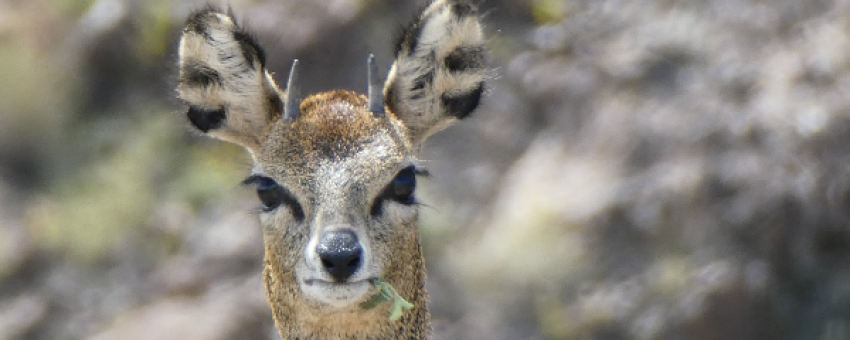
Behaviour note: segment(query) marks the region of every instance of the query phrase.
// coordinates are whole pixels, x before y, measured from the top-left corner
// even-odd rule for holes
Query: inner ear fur
[[[467,118],[478,105],[484,89],[486,54],[485,42],[476,6],[468,0],[438,0],[430,4],[422,13],[402,31],[395,48],[395,60],[390,70],[384,90],[387,106],[407,126],[414,145],[420,145],[432,134],[461,119]]]
[[[179,81],[178,90],[180,98],[189,105],[186,116],[193,127],[205,134],[246,147],[253,155],[259,152],[262,137],[268,125],[281,116],[285,94],[278,87],[265,67],[264,51],[254,37],[240,26],[232,16],[212,8],[208,8],[190,15],[182,32],[179,49]]]

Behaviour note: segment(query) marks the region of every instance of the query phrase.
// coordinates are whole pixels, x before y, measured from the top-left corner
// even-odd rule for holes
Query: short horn
[[[284,108],[284,112],[283,116],[285,121],[291,122],[297,119],[300,115],[300,86],[298,76],[298,61],[296,58],[292,64],[289,75],[286,91],[286,102]]]
[[[370,54],[367,60],[368,68],[368,101],[369,109],[375,116],[380,117],[384,116],[385,112],[384,108],[383,85],[377,73],[377,67],[374,55]]]

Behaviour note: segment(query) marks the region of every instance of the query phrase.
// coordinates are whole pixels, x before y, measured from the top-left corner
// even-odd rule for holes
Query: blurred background
[[[487,0],[482,3],[493,67],[486,97],[474,116],[432,138],[422,156],[433,175],[421,186],[422,222],[436,339],[745,339],[850,340],[850,0]],[[262,249],[254,192],[237,184],[250,170],[250,158],[241,149],[191,133],[176,95],[176,46],[184,19],[205,1],[127,0],[0,0],[0,339],[277,339],[260,280]],[[281,81],[293,57],[301,60],[305,93],[340,88],[366,91],[366,55],[374,52],[382,70],[390,66],[393,37],[423,3],[388,0],[267,1],[231,0],[229,4],[266,47],[270,68]]]

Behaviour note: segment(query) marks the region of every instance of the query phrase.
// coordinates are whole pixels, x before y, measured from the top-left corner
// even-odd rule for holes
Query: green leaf
[[[361,305],[364,310],[370,310],[386,302],[390,301],[393,297],[390,292],[386,287],[390,285],[383,282],[376,281],[374,284],[378,292],[373,298]]]
[[[396,298],[393,302],[389,319],[391,321],[396,321],[402,317],[403,311],[412,309],[415,306],[401,297],[396,293]]]
[[[378,279],[373,281],[374,286],[378,292],[374,297],[362,305],[362,308],[369,310],[374,308],[388,301],[392,300],[392,304],[390,308],[390,312],[389,321],[396,321],[400,319],[404,311],[412,309],[415,306],[400,296],[393,286],[381,279]]]

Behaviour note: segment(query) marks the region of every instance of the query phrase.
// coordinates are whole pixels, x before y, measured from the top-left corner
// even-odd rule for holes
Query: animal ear
[[[239,26],[233,17],[210,8],[197,12],[189,17],[183,30],[179,50],[179,83],[178,90],[180,98],[188,104],[187,116],[191,124],[200,131],[214,137],[244,146],[253,154],[258,154],[261,143],[261,139],[267,126],[282,114],[286,94],[278,88],[265,66],[264,52],[254,37]]]
[[[486,50],[484,38],[476,6],[465,0],[437,0],[429,5],[402,33],[395,48],[395,59],[384,88],[387,106],[408,128],[414,145],[421,145],[429,136],[456,121],[465,118],[478,106],[484,86]]]

